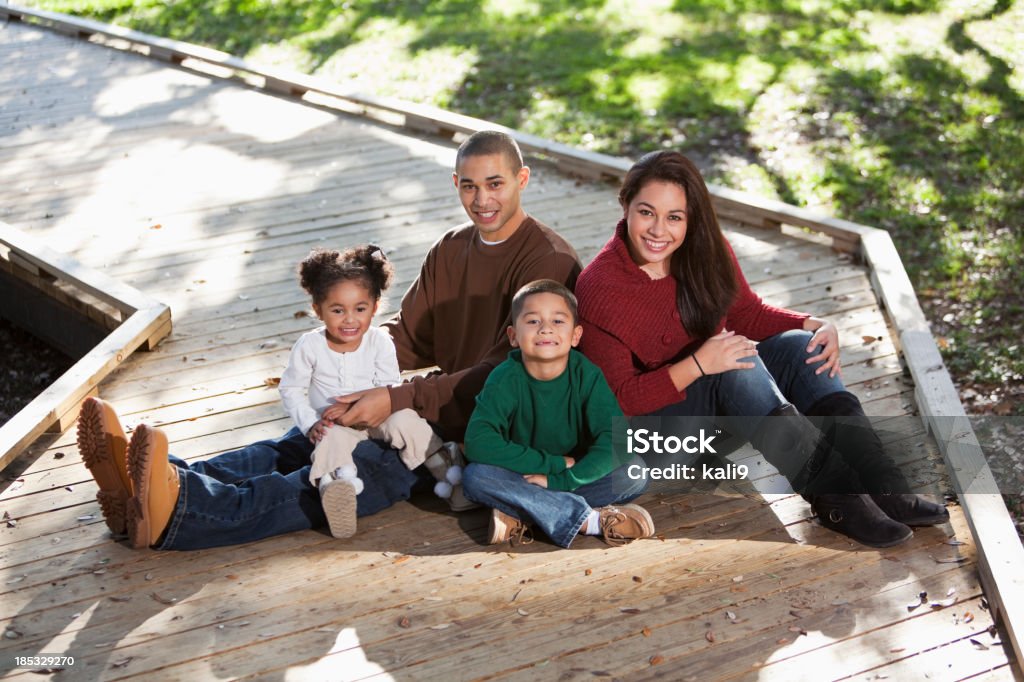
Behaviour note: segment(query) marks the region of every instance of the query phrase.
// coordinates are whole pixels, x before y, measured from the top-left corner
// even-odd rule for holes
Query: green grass
[[[175,0],[42,0],[37,6],[93,17],[147,32],[208,45],[264,63],[284,65],[344,82],[360,90],[426,102],[597,151],[634,156],[652,149],[675,146],[697,159],[712,180],[887,229],[897,243],[957,382],[987,386],[1001,394],[1024,393],[1024,356],[1021,352],[1024,231],[1024,45],[1024,1],[990,0],[701,0],[556,2],[552,0],[443,0],[327,2],[323,0]]]

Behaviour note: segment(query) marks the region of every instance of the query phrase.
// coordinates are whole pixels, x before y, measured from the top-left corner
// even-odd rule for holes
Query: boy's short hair
[[[540,279],[529,283],[520,288],[513,297],[511,307],[511,321],[514,326],[525,305],[526,299],[536,294],[547,293],[556,294],[564,299],[571,314],[573,325],[577,325],[577,300],[573,293],[564,285],[551,279]]]
[[[495,154],[502,154],[510,163],[513,173],[517,173],[524,165],[523,156],[517,143],[509,134],[499,131],[489,130],[475,132],[461,144],[457,152],[455,167],[457,171],[465,159],[472,156],[483,156]]]

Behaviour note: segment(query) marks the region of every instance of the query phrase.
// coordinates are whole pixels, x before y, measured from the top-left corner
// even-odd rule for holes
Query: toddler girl
[[[410,408],[395,412],[379,426],[362,430],[336,424],[321,418],[326,407],[336,404],[334,398],[367,389],[401,383],[395,345],[386,330],[370,325],[381,298],[393,278],[393,267],[379,246],[365,245],[340,251],[315,248],[299,266],[300,284],[311,295],[314,312],[325,325],[302,335],[295,343],[279,386],[284,406],[299,429],[315,443],[309,480],[319,487],[322,503],[333,537],[347,538],[356,532],[356,496],[364,489],[351,455],[358,442],[369,437],[386,441],[399,451],[404,464],[411,470],[445,445],[426,421]]]

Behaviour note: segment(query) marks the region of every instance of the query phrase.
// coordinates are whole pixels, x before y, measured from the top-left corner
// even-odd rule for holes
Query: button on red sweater
[[[686,391],[677,391],[669,375],[669,366],[699,348],[703,340],[692,336],[683,328],[676,305],[676,280],[671,277],[653,280],[632,261],[625,240],[625,220],[617,225],[613,236],[580,275],[575,292],[579,303],[579,316],[584,329],[580,349],[602,370],[624,413],[629,416],[648,414],[685,399]],[[728,329],[757,341],[791,329],[799,329],[809,315],[767,305],[750,288],[729,246],[738,277],[738,291],[735,300],[716,330]]]

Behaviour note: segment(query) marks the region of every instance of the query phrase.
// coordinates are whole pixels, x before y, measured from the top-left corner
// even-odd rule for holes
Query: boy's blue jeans
[[[631,465],[645,466],[644,461],[635,455],[631,461],[598,480],[582,486],[571,492],[555,491],[527,482],[523,475],[498,466],[471,462],[462,475],[463,493],[467,499],[487,507],[494,508],[519,520],[535,523],[556,545],[565,548],[569,546],[593,508],[628,502],[638,497],[647,489],[647,478],[631,479],[627,472]]]
[[[281,437],[263,441],[191,465],[171,455],[170,462],[179,468],[180,489],[178,501],[159,549],[191,550],[249,542],[283,533],[327,525],[318,491],[309,481],[310,457],[314,446],[296,427]],[[352,454],[365,488],[357,497],[357,516],[368,516],[409,497],[419,476],[405,467],[395,450],[383,448],[378,442],[368,440],[360,443]]]

